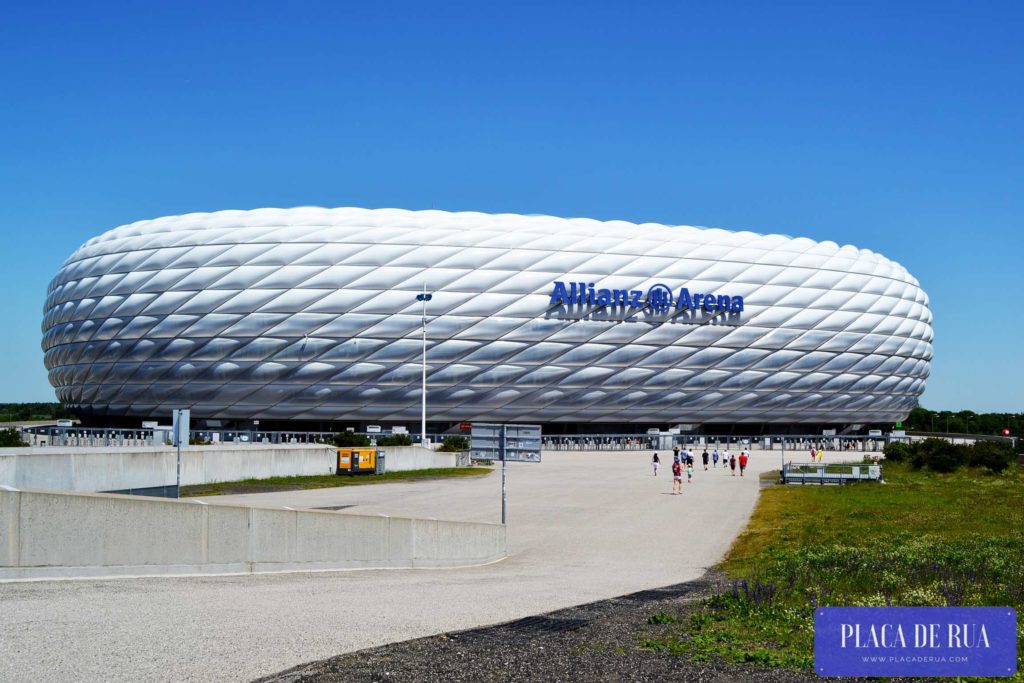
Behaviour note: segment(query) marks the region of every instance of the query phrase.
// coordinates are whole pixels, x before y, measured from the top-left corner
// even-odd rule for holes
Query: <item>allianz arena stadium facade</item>
[[[895,422],[904,418],[923,392],[933,351],[928,298],[905,268],[871,251],[801,238],[679,226],[533,216],[431,211],[300,208],[200,213],[142,221],[115,228],[87,242],[66,261],[49,286],[43,325],[45,362],[59,401],[96,418],[167,417],[173,408],[191,408],[194,419],[417,424],[420,410],[422,305],[416,297],[424,288],[433,295],[426,308],[428,419],[432,424],[479,420],[508,422],[638,424],[843,424]]]

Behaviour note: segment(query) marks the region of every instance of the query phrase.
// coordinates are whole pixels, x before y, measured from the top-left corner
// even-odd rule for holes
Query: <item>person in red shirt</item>
[[[748,462],[748,455],[744,450],[739,457],[739,461],[740,475],[743,476]]]
[[[673,495],[682,494],[682,467],[679,458],[675,458],[672,465],[673,483]]]

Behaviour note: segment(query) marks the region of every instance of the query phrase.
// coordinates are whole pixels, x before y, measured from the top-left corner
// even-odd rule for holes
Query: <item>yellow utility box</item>
[[[376,470],[376,449],[371,447],[369,448],[342,448],[337,450],[337,474],[373,474]]]

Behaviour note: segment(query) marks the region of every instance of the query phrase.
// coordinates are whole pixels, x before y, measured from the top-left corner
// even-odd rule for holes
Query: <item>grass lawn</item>
[[[883,466],[886,484],[860,484],[844,486],[776,486],[763,490],[749,525],[730,550],[722,566],[734,582],[731,589],[708,600],[703,608],[663,639],[644,641],[643,646],[702,659],[717,656],[733,662],[748,662],[810,670],[813,666],[813,611],[816,606],[1010,606],[1024,614],[1024,469],[1016,465],[999,475],[971,468],[944,475],[894,463]],[[1024,629],[1018,624],[1018,661],[1024,663]],[[1015,678],[998,680],[1024,681],[1020,663]]]
[[[204,496],[312,489],[365,485],[402,481],[418,481],[432,479],[481,476],[493,470],[485,467],[462,467],[460,468],[434,468],[397,472],[391,472],[380,475],[367,474],[363,475],[322,475],[266,478],[185,486],[180,489],[182,497]]]

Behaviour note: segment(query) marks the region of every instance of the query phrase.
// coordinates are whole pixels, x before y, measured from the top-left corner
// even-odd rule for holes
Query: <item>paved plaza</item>
[[[704,473],[698,452],[694,480],[679,497],[671,495],[671,451],[663,452],[660,476],[651,476],[650,452],[545,452],[543,464],[509,464],[509,558],[492,565],[459,569],[370,570],[260,575],[0,583],[0,680],[113,680],[245,680],[306,662],[380,644],[503,621],[696,578],[722,557],[756,505],[760,472],[780,467],[780,453],[754,451],[746,478],[733,477],[723,465]],[[210,498],[205,500],[300,508],[339,508],[345,513],[496,522],[500,521],[500,470],[481,477]],[[826,462],[857,459],[859,454],[829,454]]]

